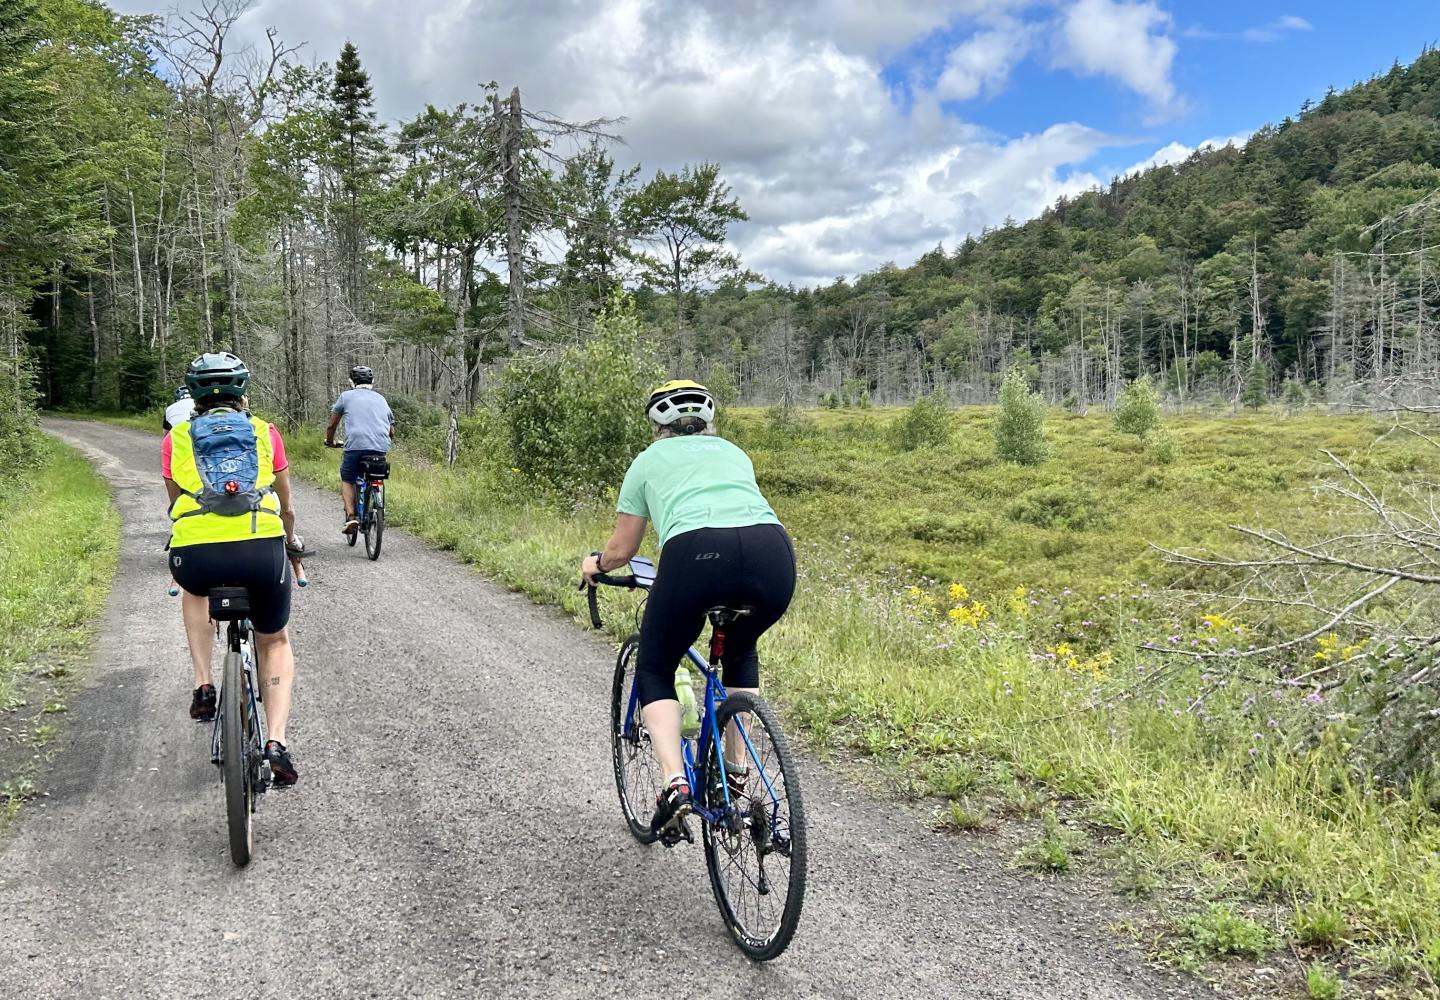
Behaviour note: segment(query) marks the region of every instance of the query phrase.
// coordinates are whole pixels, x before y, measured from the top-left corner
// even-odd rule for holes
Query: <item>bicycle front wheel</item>
[[[807,873],[806,830],[799,778],[794,759],[775,712],[764,700],[745,691],[730,695],[717,711],[717,723],[722,733],[736,726],[727,755],[727,780],[724,786],[719,779],[718,746],[708,755],[701,785],[710,808],[725,808],[727,784],[730,802],[719,822],[703,824],[703,839],[712,889],[723,918],[739,948],[752,959],[765,962],[782,954],[791,942],[801,914]]]
[[[378,560],[380,555],[384,528],[384,511],[383,492],[380,488],[372,491],[370,509],[367,514],[367,523],[365,536],[367,557],[372,561]]]
[[[640,638],[637,632],[625,640],[617,658],[612,689],[611,732],[614,770],[622,811],[630,831],[637,840],[645,844],[653,843],[658,837],[650,828],[660,781],[660,767],[642,718],[636,688],[636,666]]]
[[[220,710],[222,714],[222,765],[231,860],[238,867],[245,867],[251,859],[253,836],[252,820],[253,776],[247,739],[249,732],[249,702],[245,691],[243,666],[240,653],[232,651],[226,653],[223,669]]]

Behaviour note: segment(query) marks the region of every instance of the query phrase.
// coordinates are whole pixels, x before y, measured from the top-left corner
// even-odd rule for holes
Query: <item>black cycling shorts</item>
[[[793,545],[785,529],[774,523],[734,528],[702,528],[672,537],[664,546],[642,621],[637,667],[637,682],[640,704],[675,698],[674,677],[677,665],[704,628],[706,611],[716,606],[749,607],[754,611],[726,627],[722,682],[728,687],[757,688],[760,677],[756,642],[787,610],[795,589],[796,573]]]
[[[205,597],[212,588],[226,586],[244,587],[248,593],[251,611],[250,619],[256,632],[270,634],[281,632],[288,623],[291,607],[291,580],[290,563],[281,537],[192,545],[170,549],[169,568],[176,583],[189,593]]]

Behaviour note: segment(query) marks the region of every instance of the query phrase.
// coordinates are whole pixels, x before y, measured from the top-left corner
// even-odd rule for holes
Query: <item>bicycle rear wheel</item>
[[[247,738],[250,731],[249,702],[244,689],[244,672],[240,653],[232,650],[226,653],[223,669],[221,694],[222,730],[222,768],[225,793],[228,833],[232,863],[243,868],[251,859],[253,843],[253,775]]]
[[[365,538],[367,555],[371,561],[378,560],[381,550],[384,527],[384,511],[383,488],[372,488],[367,515]]]
[[[743,758],[744,776],[731,775],[730,808],[717,824],[703,824],[703,839],[712,889],[723,918],[739,948],[750,958],[764,962],[782,954],[791,942],[801,914],[807,873],[806,828],[799,779],[793,757],[773,709],[762,699],[745,691],[729,695],[716,714],[721,732],[738,719],[745,738],[742,747],[730,752]],[[701,785],[711,808],[722,808],[725,795],[719,779],[716,748],[708,755]]]
[[[643,723],[635,687],[639,637],[637,632],[625,640],[617,657],[612,690],[611,731],[614,772],[622,810],[630,831],[637,840],[645,844],[653,843],[658,836],[649,829],[660,781],[660,766]]]

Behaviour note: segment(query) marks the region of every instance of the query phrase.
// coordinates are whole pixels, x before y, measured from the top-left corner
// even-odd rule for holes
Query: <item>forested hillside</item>
[[[218,0],[168,20],[121,17],[88,0],[2,0],[0,21],[0,301],[10,397],[32,379],[44,405],[138,410],[166,398],[186,360],[209,345],[235,349],[256,367],[259,402],[293,422],[314,415],[354,361],[375,365],[386,384],[422,402],[473,407],[505,358],[588,336],[594,312],[619,288],[631,289],[663,361],[755,402],[895,402],[940,389],[956,402],[992,400],[1002,372],[1023,363],[1050,400],[1076,407],[1113,401],[1120,386],[1144,370],[1157,374],[1172,400],[1258,405],[1283,390],[1289,401],[1361,401],[1393,379],[1434,368],[1440,214],[1440,53],[1433,52],[1258,131],[1243,147],[1204,151],[1055,205],[1039,218],[938,247],[917,261],[814,289],[779,288],[747,270],[726,244],[727,228],[746,217],[715,164],[698,163],[672,174],[619,169],[609,147],[624,131],[617,121],[566,122],[526,109],[520,89],[491,83],[475,105],[423,108],[392,127],[378,121],[362,55],[348,44],[333,65],[306,66],[289,40],[271,34],[262,52],[239,47],[233,27],[245,4]]]

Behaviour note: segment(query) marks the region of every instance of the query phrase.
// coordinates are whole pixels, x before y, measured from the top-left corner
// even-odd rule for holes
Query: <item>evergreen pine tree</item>
[[[371,84],[354,44],[347,40],[340,54],[331,91],[328,118],[332,148],[332,165],[336,172],[342,204],[338,212],[345,292],[352,308],[358,312],[363,310],[364,256],[368,245],[364,216],[366,197],[375,189],[377,177],[383,168],[385,147],[382,128],[376,122]]]

